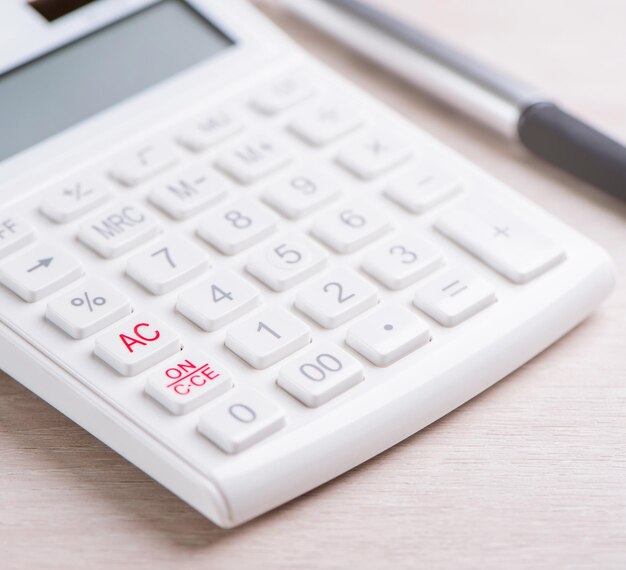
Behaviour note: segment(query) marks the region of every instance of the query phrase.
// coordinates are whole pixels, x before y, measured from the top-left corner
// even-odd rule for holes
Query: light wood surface
[[[274,2],[265,2],[262,8],[308,49],[460,152],[603,245],[612,254],[620,277],[613,296],[587,321],[547,351],[484,394],[408,440],[335,481],[237,530],[221,531],[109,449],[9,378],[0,377],[0,567],[10,569],[47,568],[286,568],[626,568],[626,206],[546,166],[368,64],[280,12]],[[626,6],[621,0],[472,0],[378,0],[420,25],[542,87],[578,114],[626,140],[626,34]]]

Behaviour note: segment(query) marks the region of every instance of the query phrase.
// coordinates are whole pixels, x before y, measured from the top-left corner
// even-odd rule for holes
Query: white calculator
[[[234,527],[328,481],[399,442],[475,396],[539,353],[590,314],[611,290],[614,272],[609,258],[598,246],[488,175],[307,55],[247,4],[238,0],[110,0],[69,2],[8,0],[0,8],[0,359],[1,368],[221,527]]]

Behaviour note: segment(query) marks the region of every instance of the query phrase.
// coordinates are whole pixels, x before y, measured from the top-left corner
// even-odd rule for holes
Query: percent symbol
[[[78,307],[83,306],[85,303],[90,312],[94,312],[94,306],[100,306],[106,304],[106,298],[98,296],[91,299],[86,291],[83,293],[84,297],[77,297],[72,299],[71,302],[72,305]]]

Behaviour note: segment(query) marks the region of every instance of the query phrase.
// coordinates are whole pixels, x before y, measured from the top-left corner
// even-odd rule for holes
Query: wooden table
[[[592,317],[565,338],[492,389],[415,436],[337,480],[233,532],[220,530],[113,452],[6,376],[0,381],[0,567],[11,569],[44,568],[114,568],[142,566],[152,568],[383,568],[626,568],[626,205],[543,164],[370,65],[281,13],[272,2],[263,2],[263,9],[308,49],[463,154],[603,245],[613,255],[620,279],[613,295]],[[454,43],[542,87],[574,111],[626,139],[626,34],[626,5],[618,0],[472,0],[377,0]]]

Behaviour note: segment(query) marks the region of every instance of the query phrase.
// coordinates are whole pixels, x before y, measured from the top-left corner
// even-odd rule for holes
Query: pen
[[[616,141],[566,112],[535,89],[511,78],[458,51],[435,38],[360,0],[283,0],[283,4],[294,14],[331,35],[357,52],[510,139],[520,143],[537,156],[557,167],[617,197],[626,200],[626,148]]]

